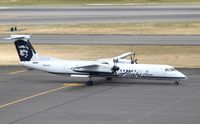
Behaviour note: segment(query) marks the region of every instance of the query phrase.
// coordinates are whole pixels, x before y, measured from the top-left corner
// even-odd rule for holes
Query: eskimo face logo
[[[29,50],[28,46],[23,45],[19,45],[21,46],[18,46],[19,50],[20,57],[21,56],[25,58],[29,57],[28,56],[28,52]]]
[[[31,45],[30,46],[29,42],[21,40],[17,40],[19,41],[15,41],[15,45],[18,52],[18,54],[21,62],[22,61],[30,61],[33,55],[33,50],[32,52]]]

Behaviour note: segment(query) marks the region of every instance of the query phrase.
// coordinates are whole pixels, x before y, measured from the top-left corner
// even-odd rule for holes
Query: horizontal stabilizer
[[[9,38],[5,38],[5,39],[12,40],[26,40],[30,39],[30,35],[10,35],[10,37]]]

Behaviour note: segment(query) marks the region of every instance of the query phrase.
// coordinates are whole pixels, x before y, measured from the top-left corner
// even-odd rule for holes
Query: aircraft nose
[[[179,72],[178,73],[178,77],[180,77],[182,79],[187,79],[187,75],[186,77],[183,73]]]

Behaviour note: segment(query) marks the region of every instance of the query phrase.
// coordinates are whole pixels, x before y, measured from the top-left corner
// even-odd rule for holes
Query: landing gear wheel
[[[108,81],[112,80],[112,78],[110,77],[106,77],[107,82]]]
[[[85,84],[87,84],[87,86],[92,86],[94,84],[93,81],[89,81]]]
[[[174,82],[175,85],[179,85],[179,82],[177,81]]]

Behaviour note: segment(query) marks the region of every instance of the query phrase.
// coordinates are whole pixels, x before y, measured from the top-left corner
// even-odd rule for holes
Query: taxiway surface
[[[31,43],[44,44],[56,44],[83,45],[200,45],[200,36],[198,35],[188,35],[190,36],[184,35],[31,35]],[[9,37],[9,35],[0,35],[0,43],[12,43],[7,40],[3,39]]]
[[[56,124],[54,123],[64,124],[68,123],[73,124],[118,124],[167,124],[171,123],[176,124],[199,124],[200,120],[200,75],[200,69],[178,69],[188,76],[189,79],[184,81],[179,85],[175,85],[171,82],[159,81],[150,81],[118,80],[106,81],[103,79],[95,79],[96,84],[94,86],[90,87],[83,85],[88,79],[72,78],[67,78],[62,76],[54,75],[34,70],[27,70],[27,68],[12,66],[0,67],[0,124]]]
[[[1,17],[0,20],[0,24],[57,24],[78,23],[116,23],[139,22],[160,22],[165,21],[163,22],[170,21],[200,21],[200,6],[156,6],[80,6],[58,7],[20,7],[8,8],[4,7],[0,8],[0,13]]]

